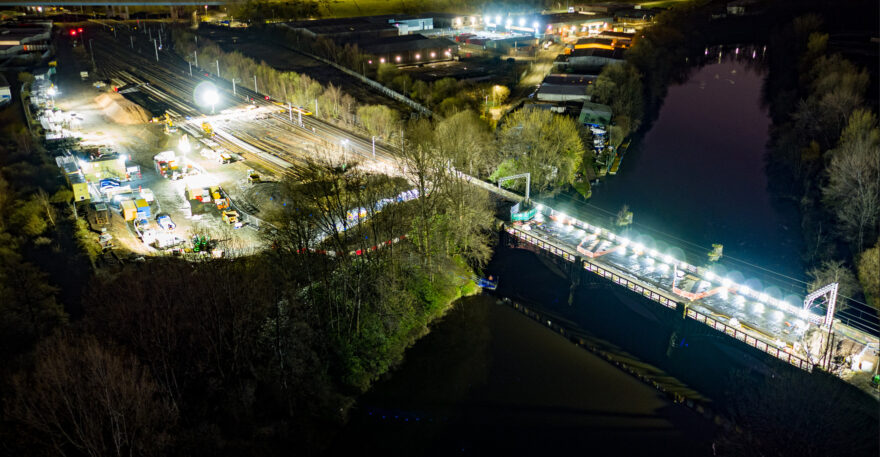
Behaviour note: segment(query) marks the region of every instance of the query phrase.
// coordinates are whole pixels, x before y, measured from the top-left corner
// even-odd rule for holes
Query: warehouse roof
[[[457,46],[456,42],[443,38],[429,38],[420,34],[407,35],[388,37],[370,40],[366,40],[359,44],[362,50],[368,53],[375,54],[381,54],[411,51],[423,49],[453,48]]]
[[[592,84],[597,79],[597,75],[577,74],[551,74],[544,79],[542,84],[561,85],[585,86]]]

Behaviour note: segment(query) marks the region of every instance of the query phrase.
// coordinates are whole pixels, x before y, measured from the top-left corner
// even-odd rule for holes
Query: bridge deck
[[[688,303],[687,316],[807,371],[818,361],[811,359],[810,348],[803,347],[804,335],[811,326],[823,324],[824,316],[803,310],[796,304],[770,297],[763,293],[718,277],[703,269],[680,261],[670,256],[634,243],[609,231],[566,216],[549,208],[542,208],[536,220],[526,223],[513,223],[506,228],[508,233],[569,261],[580,263],[583,268],[674,310],[678,301]]]

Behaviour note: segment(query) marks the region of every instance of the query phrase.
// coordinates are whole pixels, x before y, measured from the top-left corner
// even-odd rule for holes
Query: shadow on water
[[[485,295],[461,299],[452,311],[408,352],[404,363],[361,398],[335,451],[356,451],[371,455],[499,455],[503,453],[543,455],[548,452],[613,452],[619,455],[701,455],[709,452],[715,426],[686,407],[672,403],[657,390],[508,307],[496,303],[496,299]],[[567,283],[544,267],[536,257],[524,252],[501,250],[489,268],[503,273],[502,284],[521,285],[531,297],[553,297],[551,306],[567,307]],[[525,291],[506,287],[504,293]]]

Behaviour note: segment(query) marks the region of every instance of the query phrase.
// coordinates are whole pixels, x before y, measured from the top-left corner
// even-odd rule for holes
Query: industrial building
[[[370,56],[369,64],[374,65],[385,63],[390,63],[398,65],[408,65],[445,60],[450,60],[457,49],[458,45],[454,41],[444,38],[429,38],[420,34],[389,37],[367,41],[363,41],[358,43],[361,50]]]
[[[628,48],[631,44],[635,33],[620,32],[616,31],[603,31],[596,37],[601,38],[611,39],[613,42],[613,46],[617,48]]]
[[[289,22],[285,25],[290,28],[312,37],[328,37],[338,42],[349,41],[359,41],[403,35],[434,29],[434,21],[432,17],[428,16],[394,15],[380,15],[349,18],[336,18]]]
[[[605,30],[610,30],[613,21],[611,17],[576,13],[557,13],[538,16],[537,22],[541,25],[543,34],[548,35],[552,35],[564,41],[586,36],[594,36]]]
[[[579,102],[588,101],[592,98],[588,95],[589,86],[595,82],[597,76],[593,75],[577,74],[553,74],[547,76],[542,83],[537,94],[537,100],[547,102]]]
[[[611,64],[622,63],[624,58],[624,51],[621,49],[607,50],[609,49],[577,49],[566,55],[559,55],[554,63],[554,67],[558,70],[563,71],[581,70],[592,72],[601,70],[605,66]]]

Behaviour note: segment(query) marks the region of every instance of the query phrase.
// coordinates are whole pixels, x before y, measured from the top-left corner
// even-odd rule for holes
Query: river
[[[761,67],[751,62],[748,56],[737,60],[728,59],[696,69],[685,84],[670,87],[659,116],[649,132],[625,156],[620,173],[596,187],[590,205],[615,213],[625,204],[633,210],[635,228],[649,233],[661,232],[682,240],[670,240],[685,250],[693,243],[702,246],[706,252],[712,243],[723,243],[726,257],[756,265],[798,279],[803,279],[802,244],[799,215],[794,205],[774,199],[769,190],[765,165],[770,121],[767,109],[761,102],[763,75]],[[705,263],[705,258],[693,260],[696,264]],[[744,264],[737,261],[735,268],[741,269]]]
[[[479,455],[573,453],[596,455],[712,455],[711,446],[717,432],[711,423],[683,406],[672,403],[658,391],[489,296],[465,298],[407,353],[405,362],[360,399],[336,449],[367,454],[418,455]],[[724,243],[725,254],[793,276],[802,277],[799,249],[800,238],[797,212],[773,201],[768,191],[764,166],[769,120],[760,100],[763,77],[758,65],[727,60],[695,69],[687,83],[670,88],[658,118],[644,138],[633,145],[619,174],[596,187],[589,206],[571,203],[573,214],[614,213],[625,203],[634,210],[637,230],[674,243],[676,237],[699,246],[681,246],[693,257],[712,242]],[[666,353],[669,330],[664,325],[668,312],[623,290],[581,286],[570,306],[568,282],[531,253],[499,248],[487,270],[500,277],[499,296],[508,296],[567,322],[572,328],[597,337],[662,368],[711,398],[723,395],[730,367],[761,366],[761,361],[709,338],[695,337],[689,348],[669,358]]]

